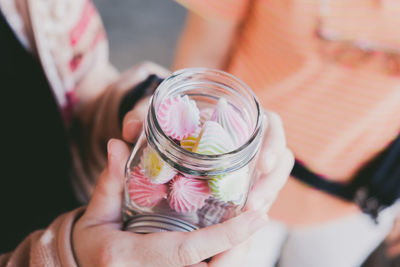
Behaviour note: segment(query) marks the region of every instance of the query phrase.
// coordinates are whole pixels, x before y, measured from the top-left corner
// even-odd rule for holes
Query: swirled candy
[[[195,145],[192,151],[199,154],[212,155],[224,154],[234,149],[234,145],[232,140],[230,136],[221,125],[216,122],[212,121],[207,121],[203,126],[198,137]]]
[[[225,98],[220,98],[212,116],[211,121],[217,122],[224,128],[231,138],[235,144],[236,148],[241,146],[248,140],[250,136],[250,132],[249,128],[247,124],[242,117],[240,113],[239,113],[227,102]]]
[[[130,199],[140,206],[145,207],[153,207],[159,203],[163,199],[167,199],[167,186],[164,184],[159,184],[161,185],[151,183],[149,179],[143,173],[139,166],[136,166],[132,171],[129,178],[127,186],[128,188],[128,192]]]
[[[186,94],[185,96],[179,96],[171,97],[162,102],[157,111],[157,118],[161,128],[165,134],[176,140],[181,140],[187,137],[196,131],[200,125],[200,112],[194,100],[190,100]]]
[[[199,209],[204,205],[205,201],[210,195],[210,190],[208,184],[206,180],[195,179],[186,177],[181,175],[177,175],[170,183],[170,192],[168,198],[168,202],[171,208],[176,211],[181,213],[186,212],[190,212],[195,211]]]

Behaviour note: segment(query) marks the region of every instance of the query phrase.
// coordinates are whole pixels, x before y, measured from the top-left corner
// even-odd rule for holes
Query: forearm
[[[220,69],[224,69],[229,59],[229,55],[233,47],[239,24],[229,21],[206,19],[189,11],[187,19],[179,40],[178,40],[175,58],[172,69],[174,70],[187,67],[207,67]]]

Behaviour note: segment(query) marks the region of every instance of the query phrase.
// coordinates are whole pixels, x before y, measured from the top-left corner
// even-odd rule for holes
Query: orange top
[[[337,181],[349,181],[359,167],[379,152],[400,133],[400,59],[397,48],[400,52],[400,3],[396,0],[379,1],[375,0],[295,0],[178,0],[184,5],[206,19],[214,19],[234,21],[243,23],[237,38],[228,66],[227,71],[239,77],[249,84],[259,97],[264,107],[276,112],[282,117],[287,136],[288,145],[298,159],[315,172]],[[287,189],[280,194],[290,196],[294,191]],[[302,198],[311,197],[304,194]]]
[[[400,47],[400,35],[394,32],[400,29],[400,19],[392,21],[393,6],[388,7],[387,14],[384,6],[379,7],[375,1],[359,0],[353,1],[335,0],[335,5],[327,3],[323,6],[314,0],[285,1],[281,0],[252,0],[253,6],[245,6],[246,0],[202,0],[180,1],[200,14],[208,12],[206,18],[238,19],[245,17],[244,26],[239,35],[227,71],[239,77],[249,84],[259,97],[264,107],[279,113],[284,122],[289,146],[298,158],[314,171],[336,180],[348,180],[363,163],[372,157],[396,137],[400,129],[400,76],[388,75],[382,54],[368,55],[361,63],[359,59],[348,62],[333,59],[329,54],[336,53],[338,57],[356,57],[353,46],[347,47],[349,51],[323,51],[344,49],[335,41],[324,41],[315,34],[321,19],[325,18],[322,31],[335,31],[339,36],[348,35],[356,41],[361,39],[358,35],[376,39],[389,45]],[[319,11],[325,7],[331,11],[324,17],[324,13]],[[385,21],[381,24],[374,24],[380,18]],[[400,16],[400,3],[396,8]],[[351,63],[360,65],[351,67]]]

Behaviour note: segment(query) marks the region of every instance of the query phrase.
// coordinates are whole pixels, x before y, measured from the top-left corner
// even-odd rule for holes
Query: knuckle
[[[96,254],[96,262],[95,266],[104,267],[114,267],[126,266],[126,263],[128,259],[125,254],[124,249],[121,245],[116,239],[112,240],[108,239],[108,241],[103,243],[99,248]]]
[[[230,248],[238,244],[240,239],[240,231],[238,231],[234,229],[231,228],[233,227],[228,227],[228,222],[225,222],[221,224],[221,230],[222,234],[221,237],[222,239],[223,237],[226,248],[226,249]]]
[[[108,266],[115,266],[115,258],[116,258],[113,252],[113,250],[111,244],[107,243],[101,245],[98,252],[98,259],[97,266],[103,267]]]
[[[178,262],[184,266],[194,264],[199,262],[202,260],[197,249],[189,242],[185,240],[179,244],[177,251]]]

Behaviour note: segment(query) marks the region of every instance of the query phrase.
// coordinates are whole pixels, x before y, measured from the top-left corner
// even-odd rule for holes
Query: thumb
[[[93,192],[91,200],[85,213],[85,217],[90,220],[92,224],[118,222],[120,221],[121,213],[123,190],[124,186],[123,187],[125,165],[129,155],[129,150],[127,145],[122,141],[115,139],[110,139],[107,146],[108,154],[108,163],[106,169],[100,174],[98,182]]]

